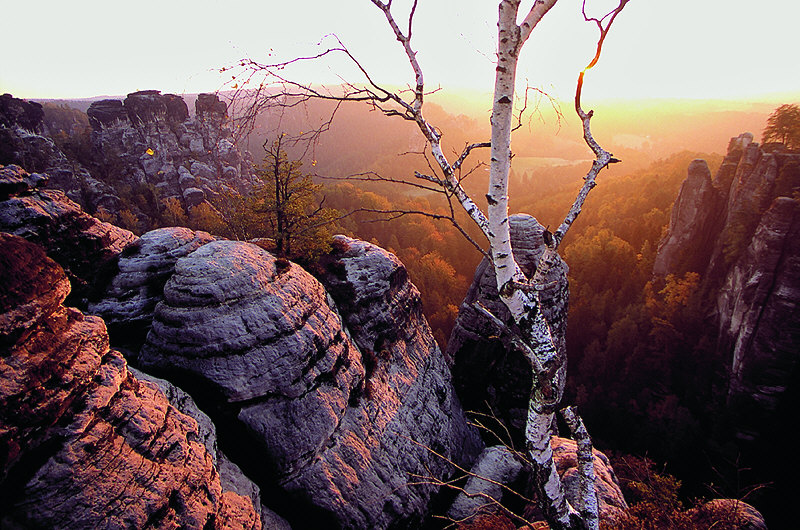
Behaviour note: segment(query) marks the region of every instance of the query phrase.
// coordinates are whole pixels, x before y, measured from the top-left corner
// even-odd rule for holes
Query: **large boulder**
[[[748,503],[737,499],[715,499],[699,506],[689,511],[688,514],[696,528],[709,528],[720,527],[741,530],[767,530],[767,525],[762,514]]]
[[[98,130],[116,123],[117,122],[125,122],[129,121],[128,114],[121,100],[106,99],[104,100],[96,101],[92,103],[87,111],[88,118],[91,125],[94,129]]]
[[[448,511],[448,516],[454,520],[476,522],[486,515],[502,514],[519,502],[519,498],[529,498],[526,491],[529,478],[525,464],[525,456],[505,446],[493,446],[484,450],[470,471],[470,477]],[[601,451],[593,450],[593,461],[599,514],[601,521],[612,521],[617,519],[628,506],[620,487],[619,482],[607,457]],[[557,471],[564,487],[567,498],[574,506],[578,504],[580,492],[576,441],[553,436],[550,442]],[[532,502],[525,509],[526,520],[543,520],[542,514]]]
[[[523,472],[524,466],[522,458],[516,453],[506,446],[489,446],[481,453],[472,468],[467,481],[447,512],[447,516],[456,521],[467,521],[480,519],[482,516],[505,511],[503,507],[509,505],[508,501],[504,502],[504,498],[509,499],[516,486],[519,496],[523,494],[521,483],[518,479]]]
[[[47,175],[36,173],[30,174],[17,165],[11,165],[7,166],[0,166],[0,201],[5,201],[29,190],[40,187],[47,183],[49,179]]]
[[[189,117],[188,108],[182,97],[171,94],[162,94],[156,90],[146,90],[132,93],[127,96],[124,103],[124,107],[131,122],[135,124],[140,124],[157,121],[162,119],[172,124],[182,123]]]
[[[416,524],[427,515],[431,498],[437,489],[432,482],[452,475],[454,468],[445,459],[467,464],[479,451],[477,435],[470,431],[452,391],[444,362],[419,310],[419,294],[410,284],[401,263],[384,251],[354,240],[346,252],[329,263],[349,301],[362,309],[378,301],[364,335],[346,330],[335,304],[320,283],[298,266],[276,258],[252,244],[218,240],[207,244],[176,263],[175,272],[164,287],[164,302],[156,307],[154,323],[138,360],[145,369],[170,377],[195,396],[201,406],[227,426],[219,441],[234,448],[228,454],[273,498],[282,497],[283,514],[299,526],[315,525],[360,528],[385,528],[394,524]],[[368,269],[374,287],[357,295],[349,270],[362,287]],[[434,479],[417,481],[415,475]]]
[[[343,333],[338,316],[328,303],[324,290],[319,283],[297,266],[281,269],[281,262],[250,242],[216,241],[205,245],[176,263],[174,273],[164,286],[164,303],[157,306],[153,326],[140,355],[141,366],[163,372],[177,372],[192,375],[203,380],[230,402],[241,402],[277,392],[288,398],[302,397],[317,377],[343,375],[342,385],[353,385],[360,369],[356,352]]]
[[[0,96],[0,127],[9,128],[17,126],[29,131],[34,132],[40,128],[44,115],[43,107],[40,103],[21,100],[7,93]]]
[[[205,120],[212,120],[221,121],[227,118],[227,104],[220,100],[216,94],[202,93],[204,94],[198,94],[197,100],[195,102],[195,108],[198,119]]]
[[[197,422],[173,408],[154,384],[142,382],[130,373],[122,356],[110,349],[103,321],[62,305],[69,291],[68,279],[61,268],[38,247],[14,235],[0,234],[0,329],[4,355],[0,357],[0,524],[3,528],[151,528],[174,527],[205,528],[260,528],[260,521],[249,499],[223,490],[211,456],[199,439]]]
[[[136,349],[144,342],[151,325],[156,304],[163,299],[163,286],[172,274],[177,260],[189,254],[204,244],[215,239],[207,233],[180,227],[172,227],[153,230],[144,234],[125,248],[117,262],[117,272],[100,300],[90,301],[88,308],[89,312],[103,317],[116,344],[120,343],[132,346]]]
[[[520,352],[512,348],[490,320],[474,307],[479,303],[503,321],[510,319],[510,314],[498,295],[494,271],[485,258],[477,267],[474,279],[460,308],[454,329],[448,342],[446,357],[451,364],[455,388],[465,408],[496,416],[498,421],[508,428],[515,442],[522,442],[533,372],[528,362]],[[569,294],[566,263],[558,256],[544,277],[544,289],[539,294],[543,312],[549,324],[555,344],[561,355],[566,355],[566,329]],[[517,261],[528,278],[534,273],[545,247],[542,237],[544,227],[529,215],[517,214],[510,217],[512,247]]]
[[[19,191],[0,203],[0,230],[20,236],[45,248],[48,254],[64,268],[72,284],[72,294],[68,303],[85,308],[90,297],[96,296],[97,290],[103,288],[116,267],[116,259],[125,247],[137,238],[130,232],[99,220],[87,214],[61,191],[30,188]],[[10,171],[25,181],[25,173],[14,167],[0,167],[0,175]]]
[[[595,484],[598,503],[598,510],[601,520],[612,520],[629,507],[622,493],[619,482],[609,460],[604,453],[593,448],[593,462],[595,474]],[[577,451],[577,444],[574,440],[557,437],[553,437],[550,442],[553,450],[553,458],[565,489],[566,496],[571,503],[577,505],[580,494],[579,487],[580,476],[578,468]]]

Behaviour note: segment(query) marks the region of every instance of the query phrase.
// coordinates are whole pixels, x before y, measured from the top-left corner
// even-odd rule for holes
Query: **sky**
[[[412,73],[379,10],[367,0],[225,0],[139,0],[129,3],[115,0],[0,0],[4,22],[0,37],[0,91],[24,98],[78,98],[122,94],[150,88],[179,94],[214,91],[225,87],[231,75],[217,70],[246,57],[261,61],[292,57],[325,49],[335,33],[381,82],[401,86],[413,81]],[[800,96],[800,71],[794,63],[800,2],[788,0],[631,0],[617,21],[606,43],[601,63],[587,77],[583,99],[636,99],[659,98],[728,99],[787,102]],[[429,89],[442,86],[442,95],[489,94],[493,80],[497,1],[483,0],[420,0],[414,27],[414,43]],[[580,0],[560,0],[536,29],[521,55],[519,79],[569,101],[577,75],[593,54],[597,28],[582,20]],[[335,64],[318,64],[291,74],[305,81],[336,83],[343,77],[357,81],[346,67]],[[587,0],[590,14],[602,14],[617,4],[610,0]],[[410,0],[394,0],[398,18],[405,20]]]

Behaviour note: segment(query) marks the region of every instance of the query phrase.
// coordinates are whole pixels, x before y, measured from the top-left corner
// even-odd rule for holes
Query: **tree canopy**
[[[800,148],[800,107],[796,104],[783,104],[775,109],[769,117],[767,121],[767,125],[763,132],[762,140],[764,143],[771,142],[778,142],[783,143],[788,149],[796,149]]]

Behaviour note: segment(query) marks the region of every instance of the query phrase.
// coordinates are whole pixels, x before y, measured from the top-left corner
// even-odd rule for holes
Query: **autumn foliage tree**
[[[321,185],[315,184],[310,176],[302,172],[302,162],[298,160],[290,160],[283,146],[285,135],[280,135],[265,152],[263,163],[256,168],[256,174],[261,180],[262,184],[255,197],[254,211],[259,215],[259,220],[267,230],[265,235],[274,239],[276,253],[282,256],[293,256],[301,246],[303,255],[311,256],[324,250],[329,238],[328,227],[336,215],[335,210],[324,207],[324,197],[319,198]]]

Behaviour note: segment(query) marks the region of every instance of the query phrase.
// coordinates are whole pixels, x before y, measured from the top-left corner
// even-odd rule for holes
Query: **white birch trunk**
[[[497,281],[497,288],[502,301],[508,308],[527,347],[525,353],[532,367],[533,379],[525,432],[527,449],[533,466],[533,480],[543,508],[552,522],[556,521],[565,527],[571,527],[571,518],[578,513],[568,503],[553,461],[550,444],[551,428],[555,410],[563,394],[564,376],[564,359],[561,359],[553,342],[549,326],[543,316],[536,292],[515,288],[516,284],[526,284],[528,280],[521,271],[513,255],[508,217],[508,187],[511,159],[511,139],[517,63],[522,45],[535,24],[556,1],[537,2],[521,27],[516,24],[520,0],[502,0],[499,5],[498,32],[498,52],[491,124],[492,128],[489,190],[487,194],[490,249]]]

